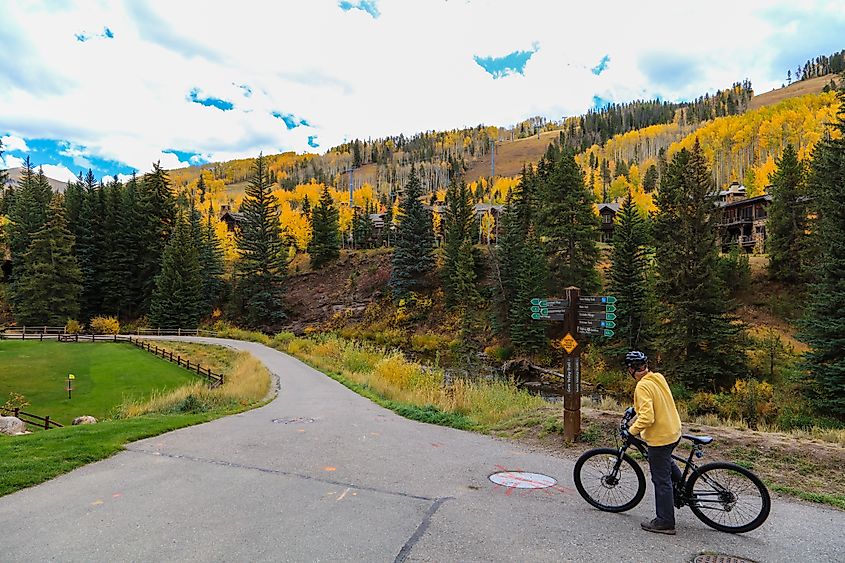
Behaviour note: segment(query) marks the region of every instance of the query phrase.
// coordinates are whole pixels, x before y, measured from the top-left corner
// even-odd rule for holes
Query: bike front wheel
[[[691,510],[705,524],[717,530],[730,533],[741,533],[753,530],[763,524],[769,515],[771,504],[769,492],[760,479],[750,471],[733,463],[716,462],[707,464],[697,469],[688,481],[687,490]]]
[[[624,512],[636,506],[642,499],[645,493],[646,485],[644,474],[641,468],[630,456],[612,448],[600,448],[587,451],[577,461],[574,468],[574,482],[579,493],[589,504],[603,511],[612,512]]]

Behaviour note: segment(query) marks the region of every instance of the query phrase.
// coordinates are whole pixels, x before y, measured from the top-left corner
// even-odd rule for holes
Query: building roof
[[[244,217],[243,213],[234,212],[226,211],[220,216],[220,220],[224,220],[228,217],[235,222],[238,223],[243,221]]]
[[[717,201],[716,205],[720,207],[725,208],[740,207],[750,203],[763,203],[761,202],[770,203],[772,200],[772,196],[768,194],[762,194],[764,195],[757,196],[750,198],[746,198],[728,203],[723,201]]]
[[[600,203],[596,204],[598,210],[600,214],[605,208],[615,213],[619,211],[621,207],[621,204],[613,202],[608,203]]]

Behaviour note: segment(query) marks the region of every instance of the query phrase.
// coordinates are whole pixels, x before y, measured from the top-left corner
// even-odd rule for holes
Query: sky
[[[63,181],[90,167],[99,176],[148,171],[156,160],[168,168],[290,151],[321,153],[345,141],[479,125],[509,126],[536,115],[552,120],[584,113],[600,101],[624,102],[639,99],[687,100],[748,78],[758,94],[786,83],[786,73],[810,58],[845,49],[845,0],[830,2],[719,1],[705,2],[578,2],[546,1],[404,0],[150,1],[0,1],[0,136],[5,152],[0,167],[17,167],[27,155],[51,177]]]

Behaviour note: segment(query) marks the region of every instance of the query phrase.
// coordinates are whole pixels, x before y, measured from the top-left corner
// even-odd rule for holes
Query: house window
[[[608,224],[612,223],[613,219],[613,215],[611,214],[603,214],[602,216],[604,224]]]

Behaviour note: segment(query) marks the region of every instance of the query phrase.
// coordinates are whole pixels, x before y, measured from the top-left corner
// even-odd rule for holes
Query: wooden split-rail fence
[[[153,344],[142,338],[129,336],[65,333],[63,327],[21,327],[0,331],[0,339],[45,340],[55,340],[59,342],[127,342],[187,369],[205,379],[211,388],[220,387],[224,382],[223,374],[213,372],[210,368],[201,365],[179,355]],[[216,334],[209,331],[204,331],[196,329],[142,329],[139,334],[151,336],[155,335],[168,336],[202,336]]]
[[[49,416],[41,417],[34,414],[21,411],[20,408],[8,409],[0,408],[0,411],[6,415],[11,415],[30,425],[47,430],[53,428],[60,428],[64,425],[51,420]]]

